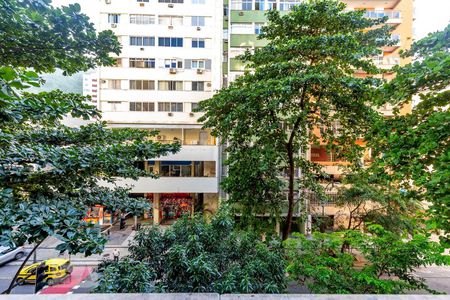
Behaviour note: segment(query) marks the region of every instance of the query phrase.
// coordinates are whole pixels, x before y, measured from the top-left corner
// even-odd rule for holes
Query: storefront
[[[186,193],[164,193],[160,195],[160,210],[161,218],[162,222],[169,222],[177,219],[185,215],[193,215],[194,203],[193,198],[190,194]]]
[[[103,225],[112,224],[114,220],[117,216],[117,212],[116,214],[111,214],[111,212],[106,211],[104,207],[104,206],[99,205],[95,205],[95,206],[89,209],[87,213],[87,215],[83,220],[89,223],[91,223],[97,225]]]

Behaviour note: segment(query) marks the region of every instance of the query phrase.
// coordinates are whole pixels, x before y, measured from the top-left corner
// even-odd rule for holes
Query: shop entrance
[[[186,193],[176,193],[170,194],[166,193],[162,193],[160,196],[160,200],[161,212],[162,216],[161,221],[162,224],[171,224],[175,221],[181,217],[185,215],[192,215],[194,206],[193,205],[193,198],[190,194]]]

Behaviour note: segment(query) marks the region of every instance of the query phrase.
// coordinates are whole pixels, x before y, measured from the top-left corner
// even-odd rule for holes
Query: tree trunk
[[[289,167],[289,171],[288,178],[289,176],[288,197],[288,210],[286,218],[285,225],[283,229],[282,238],[282,240],[286,240],[288,237],[291,230],[292,224],[294,205],[294,187],[295,167],[292,146],[293,145],[289,145],[287,151],[288,149]]]
[[[16,285],[16,281],[18,276],[20,273],[20,272],[24,267],[26,263],[33,254],[45,239],[45,238],[36,244],[35,245],[31,251],[27,256],[17,271],[10,284],[7,290],[3,291],[2,294],[10,294],[12,290]]]

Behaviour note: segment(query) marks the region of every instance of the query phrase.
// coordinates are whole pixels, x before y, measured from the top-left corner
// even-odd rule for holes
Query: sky
[[[450,0],[414,0],[415,6],[415,20],[414,24],[415,30],[415,40],[425,37],[427,34],[444,28],[450,23]],[[64,5],[77,2],[81,5],[83,12],[92,18],[94,12],[91,8],[93,3],[97,4],[99,0],[53,0],[52,2],[55,6]]]

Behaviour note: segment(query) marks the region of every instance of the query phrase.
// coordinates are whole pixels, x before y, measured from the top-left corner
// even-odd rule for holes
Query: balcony
[[[401,48],[401,38],[399,34],[392,34],[391,39],[392,44],[388,46],[385,46],[381,49],[386,52],[393,52],[399,48],[400,46]]]
[[[128,186],[132,187],[131,193],[216,193],[219,191],[218,186],[218,178],[214,177],[163,177],[156,179],[145,177],[141,177],[137,180],[125,179],[118,179],[116,182],[118,186]],[[102,185],[112,187],[110,183],[102,182]]]
[[[375,19],[381,18],[388,17],[387,24],[396,25],[402,23],[402,19],[401,12],[399,11],[394,10],[391,10],[387,11],[366,11],[364,15],[366,18]]]
[[[230,40],[230,47],[241,47],[245,48],[262,47],[266,45],[267,44],[267,40],[263,39],[257,39],[258,35],[254,34],[232,34]]]

